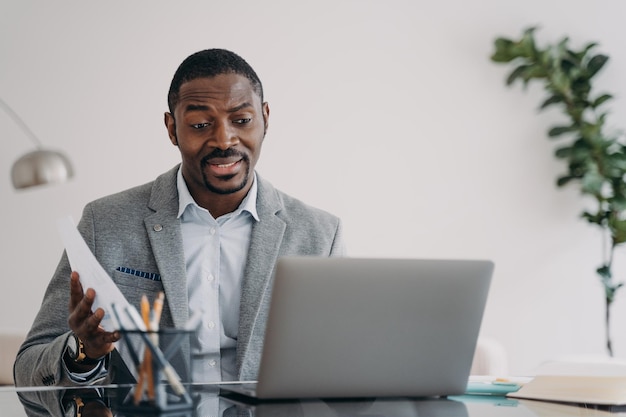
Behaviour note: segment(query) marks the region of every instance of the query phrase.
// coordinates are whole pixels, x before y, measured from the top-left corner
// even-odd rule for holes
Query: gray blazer
[[[177,166],[150,183],[93,201],[85,206],[78,228],[94,255],[113,279],[130,303],[139,308],[140,298],[145,293],[152,300],[160,290],[165,292],[166,300],[162,316],[162,327],[181,327],[188,320],[188,306],[185,262],[180,224],[177,218],[178,206],[178,195],[176,183]],[[288,255],[343,256],[342,228],[340,220],[335,216],[307,205],[277,190],[257,174],[258,184],[257,210],[260,220],[253,225],[248,258],[246,262],[242,292],[237,349],[237,364],[241,381],[256,379],[265,330],[273,269],[278,257]],[[35,385],[72,384],[62,370],[61,360],[69,334],[68,319],[70,265],[65,252],[48,286],[39,312],[17,357],[14,368],[16,384],[20,386]],[[160,280],[154,280],[119,271],[117,267],[160,276]]]

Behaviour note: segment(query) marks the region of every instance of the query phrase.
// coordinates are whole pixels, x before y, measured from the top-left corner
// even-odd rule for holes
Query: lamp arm
[[[19,116],[5,101],[0,98],[0,105],[13,120],[24,132],[35,144],[38,149],[42,148],[42,143]]]

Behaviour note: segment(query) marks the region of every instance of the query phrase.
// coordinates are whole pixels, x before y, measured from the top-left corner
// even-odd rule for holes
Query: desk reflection
[[[389,398],[354,400],[312,400],[269,402],[253,404],[231,397],[220,397],[218,391],[211,389],[193,390],[195,408],[190,410],[163,412],[151,412],[148,408],[133,410],[126,410],[119,407],[123,399],[130,392],[130,388],[119,387],[109,388],[95,388],[65,389],[18,392],[18,396],[28,417],[63,417],[67,416],[96,417],[137,417],[141,416],[188,417],[233,417],[237,416],[246,417],[287,417],[408,417],[468,417],[467,408],[463,402],[450,399],[393,399]]]
[[[263,403],[251,405],[234,401],[230,399],[223,399],[225,403],[232,402],[234,407],[227,410],[233,413],[228,416],[281,417],[293,416],[306,417],[351,417],[355,416],[374,417],[468,417],[467,410],[462,402],[446,399],[381,399],[367,400],[310,400],[295,402]]]
[[[68,416],[73,417],[77,416],[94,417],[113,417],[114,413],[110,404],[110,400],[103,388],[77,388],[75,389],[47,389],[18,392],[17,395],[24,408],[26,415],[30,417],[63,417]]]
[[[44,387],[0,390],[0,416],[5,417],[76,417],[79,410],[81,417],[149,417],[153,416],[174,417],[288,417],[485,417],[609,417],[626,416],[626,413],[613,413],[591,408],[536,401],[511,399],[494,396],[464,396],[435,399],[382,398],[355,400],[312,400],[269,402],[253,404],[233,396],[220,395],[215,387],[194,386],[189,389],[195,401],[191,410],[155,413],[146,408],[134,411],[122,410],[119,406],[131,391],[132,386],[116,386],[80,388]]]

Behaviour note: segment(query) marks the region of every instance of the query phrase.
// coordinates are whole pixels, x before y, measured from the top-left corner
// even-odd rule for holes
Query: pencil
[[[159,292],[153,304],[153,308],[149,318],[150,322],[149,329],[153,332],[151,339],[157,347],[159,343],[159,340],[157,332],[159,331],[159,324],[163,306],[164,298],[164,292]],[[148,382],[148,396],[152,401],[155,397],[154,386],[154,373],[152,367],[152,360],[149,365],[149,372],[150,378]]]
[[[140,304],[142,318],[147,327],[149,325],[150,305],[148,298],[145,294],[144,294],[141,299],[141,306]]]
[[[151,365],[151,351],[146,347],[143,360],[140,365],[139,370],[139,376],[134,395],[134,401],[136,405],[140,402],[147,383],[148,387],[149,387],[152,376],[150,371]],[[150,305],[147,296],[144,294],[141,299],[141,312],[142,318],[147,329],[149,332],[150,318]]]
[[[153,311],[154,315],[152,318],[151,325],[153,331],[158,331],[159,327],[160,319],[161,318],[164,301],[164,292],[159,292],[154,302],[153,307]]]

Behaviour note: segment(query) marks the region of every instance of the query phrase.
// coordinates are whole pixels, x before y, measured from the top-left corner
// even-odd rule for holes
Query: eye
[[[207,127],[211,124],[207,122],[203,123],[190,124],[193,129],[202,129]]]
[[[233,119],[233,123],[238,124],[247,124],[251,122],[252,120],[252,118],[242,118],[234,120]]]

